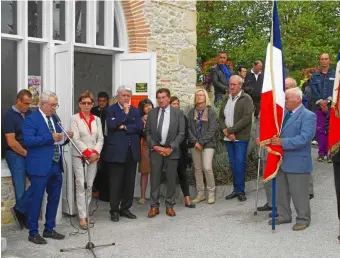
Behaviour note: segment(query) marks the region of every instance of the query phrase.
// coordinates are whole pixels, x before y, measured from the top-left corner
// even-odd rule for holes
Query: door
[[[115,64],[114,68],[115,72],[115,87],[113,90],[114,95],[118,87],[122,85],[132,88],[133,97],[136,96],[138,101],[138,95],[147,95],[150,100],[156,105],[156,53],[139,53],[137,54],[119,54],[115,55]],[[140,197],[140,173],[136,173],[134,197]],[[146,84],[146,91],[142,91],[136,84]],[[146,192],[146,197],[149,198],[150,192],[150,186],[148,185]]]
[[[114,95],[118,87],[122,85],[130,87],[132,90],[133,95],[147,95],[155,105],[156,97],[156,53],[151,52],[149,53],[123,54],[119,54],[115,55],[115,64],[114,68],[115,72],[115,78],[114,83],[115,87],[113,90]],[[142,91],[138,92],[138,86],[136,90],[136,83],[146,83],[147,88],[146,93]]]
[[[67,131],[71,129],[71,117],[73,114],[73,96],[74,88],[73,84],[74,56],[74,52],[73,45],[70,43],[59,45],[54,47],[54,78],[55,88],[59,101],[59,107],[57,112],[62,122],[63,127]],[[62,212],[71,215],[75,215],[76,208],[74,192],[75,192],[73,171],[72,170],[72,154],[71,156],[72,147],[71,143],[63,147],[64,160],[63,161],[64,170],[63,177],[63,186],[61,199],[62,207]],[[58,214],[61,214],[59,206]]]

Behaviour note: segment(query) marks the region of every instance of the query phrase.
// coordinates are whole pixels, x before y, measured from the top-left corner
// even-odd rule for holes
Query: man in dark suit
[[[141,158],[140,135],[143,129],[143,123],[138,109],[130,105],[130,101],[132,93],[130,88],[124,86],[120,86],[117,91],[117,98],[118,102],[107,108],[106,113],[106,122],[108,130],[106,150],[103,157],[108,164],[110,192],[111,221],[119,222],[119,215],[131,219],[136,219],[137,217],[128,210],[132,207],[137,163]]]
[[[23,131],[24,144],[27,149],[27,158],[26,156],[27,171],[31,184],[29,188],[26,192],[26,209],[25,214],[27,218],[27,225],[29,229],[29,235],[28,240],[36,244],[45,244],[48,242],[42,237],[60,240],[65,238],[65,236],[54,231],[55,225],[55,220],[59,203],[62,184],[62,158],[61,145],[67,143],[60,127],[58,126],[56,118],[53,114],[58,106],[58,99],[55,93],[50,91],[41,93],[40,100],[40,108],[29,116],[24,120]],[[45,229],[43,233],[43,237],[40,236],[38,230],[39,226],[38,221],[40,214],[41,206],[45,190],[48,195],[48,200],[46,210],[46,218]],[[73,133],[68,133],[71,138]]]
[[[252,97],[255,108],[255,112],[254,114],[255,118],[258,118],[259,113],[260,109],[261,95],[262,91],[263,79],[262,68],[263,66],[261,61],[259,60],[258,60],[254,62],[253,67],[250,72],[247,73],[245,78],[243,87],[244,91]]]
[[[102,130],[104,137],[104,144],[103,148],[101,152],[100,159],[98,163],[97,174],[94,182],[93,191],[94,193],[99,191],[99,199],[102,201],[109,202],[109,184],[108,167],[103,157],[106,149],[107,141],[107,137],[105,128],[106,126],[106,113],[105,109],[109,106],[109,95],[105,92],[99,92],[97,100],[98,105],[91,109],[91,113],[101,119]]]
[[[176,214],[173,208],[175,204],[176,181],[177,173],[178,161],[180,158],[180,145],[185,136],[185,120],[183,112],[179,109],[170,106],[170,90],[161,87],[156,93],[158,107],[151,110],[148,116],[147,125],[147,142],[150,150],[151,172],[150,176],[151,192],[151,208],[148,217],[151,218],[159,214],[159,195],[162,171],[164,170],[167,183],[167,188],[165,200],[166,206],[166,214],[169,216],[175,216]]]
[[[222,100],[226,93],[228,89],[229,85],[229,80],[232,74],[231,70],[226,66],[227,60],[228,57],[226,52],[222,51],[218,53],[218,64],[214,67],[213,67],[211,71],[211,75],[212,83],[214,87],[214,92],[215,96],[214,103],[215,106],[218,106],[219,102]]]

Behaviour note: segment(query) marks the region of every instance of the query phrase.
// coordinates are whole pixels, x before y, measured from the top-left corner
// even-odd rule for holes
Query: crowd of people
[[[109,105],[108,93],[100,92],[97,99],[98,106],[94,107],[95,100],[93,94],[87,91],[81,93],[78,100],[79,112],[71,117],[71,131],[66,134],[72,138],[82,155],[73,148],[72,157],[73,172],[75,176],[76,196],[80,228],[86,230],[94,222],[87,212],[92,193],[98,191],[100,199],[110,203],[110,217],[113,222],[118,222],[121,218],[138,219],[129,209],[133,206],[136,171],[140,172],[141,197],[136,202],[141,205],[145,203],[147,186],[150,176],[150,210],[147,216],[151,219],[160,213],[160,187],[164,177],[166,186],[165,213],[171,217],[175,217],[176,183],[177,177],[183,192],[185,207],[195,208],[197,204],[206,200],[208,204],[216,203],[213,161],[216,144],[216,133],[219,129],[223,134],[233,179],[233,191],[224,198],[228,200],[236,198],[241,202],[246,201],[245,184],[246,157],[253,121],[258,124],[260,109],[263,78],[261,61],[255,61],[252,70],[248,73],[245,67],[241,66],[236,76],[226,65],[227,53],[219,52],[219,63],[212,71],[212,80],[215,91],[215,106],[221,106],[218,114],[211,105],[207,91],[203,89],[197,89],[193,96],[194,102],[186,116],[180,108],[180,100],[164,87],[156,91],[157,108],[150,99],[142,99],[137,108],[130,105],[132,93],[130,87],[120,86],[116,93],[116,103]],[[32,101],[32,94],[27,90],[22,90],[18,93],[16,102],[6,114],[2,125],[5,133],[7,145],[7,161],[11,171],[16,198],[16,203],[12,211],[18,225],[29,229],[28,240],[36,244],[47,244],[45,238],[62,239],[66,236],[55,231],[55,219],[59,202],[62,182],[63,158],[62,146],[69,143],[59,125],[55,112],[58,106],[58,98],[54,92],[42,92],[40,99],[40,105],[38,111],[32,112],[28,109]],[[321,54],[320,59],[321,71],[311,75],[310,84],[304,88],[310,89],[311,95],[305,97],[293,78],[285,78],[286,96],[286,110],[280,138],[276,137],[271,140],[271,144],[283,146],[284,154],[283,162],[277,175],[277,213],[276,224],[292,223],[292,216],[290,206],[291,198],[297,212],[296,223],[292,230],[304,230],[311,223],[310,199],[314,197],[311,173],[313,169],[311,151],[311,143],[316,133],[319,144],[319,161],[331,161],[331,157],[327,156],[327,118],[332,95],[334,72],[330,67],[330,59],[328,54]],[[196,195],[191,201],[187,173],[189,154],[192,159],[196,184]],[[45,227],[42,237],[38,230],[38,221],[45,189],[48,195]],[[271,210],[270,182],[266,184],[268,202],[258,211]],[[339,154],[334,158],[334,171],[339,182],[340,159]],[[26,174],[31,182],[30,188],[25,192],[25,182]],[[82,156],[87,160],[85,181],[83,170]],[[309,110],[311,100],[313,105],[313,112]],[[338,181],[337,188],[338,200],[340,188]],[[86,204],[85,191],[89,197]],[[84,181],[88,184],[85,190]]]

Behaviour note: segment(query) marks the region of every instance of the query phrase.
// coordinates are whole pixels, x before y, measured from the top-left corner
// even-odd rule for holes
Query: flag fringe
[[[340,142],[339,142],[335,144],[329,149],[330,155],[331,157],[335,156],[340,150]]]
[[[263,146],[267,149],[268,153],[275,154],[273,155],[279,156],[280,159],[279,160],[277,164],[277,166],[274,173],[273,172],[270,176],[263,180],[265,183],[274,178],[275,178],[282,163],[283,158],[281,154],[281,153],[274,151],[269,147],[267,146]]]

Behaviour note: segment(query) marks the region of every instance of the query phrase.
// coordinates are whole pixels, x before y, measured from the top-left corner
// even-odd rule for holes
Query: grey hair
[[[131,93],[132,95],[132,91],[131,88],[123,85],[121,86],[119,86],[116,92],[116,96],[118,96],[121,91],[127,91]]]
[[[55,93],[51,91],[46,91],[42,92],[39,99],[40,105],[42,105],[44,103],[48,102],[50,98],[54,98],[54,99],[58,100],[58,98],[56,94],[57,93]]]
[[[293,88],[297,87],[297,82],[294,78],[290,77],[288,77],[284,80],[286,80],[293,85]]]
[[[294,88],[293,88],[286,90],[286,94],[292,93],[293,94],[297,97],[297,98],[302,100],[302,98],[303,94],[301,89],[297,87],[296,87]]]
[[[238,75],[232,75],[229,80],[229,82],[232,78],[236,78],[242,86],[243,82],[242,78]]]

